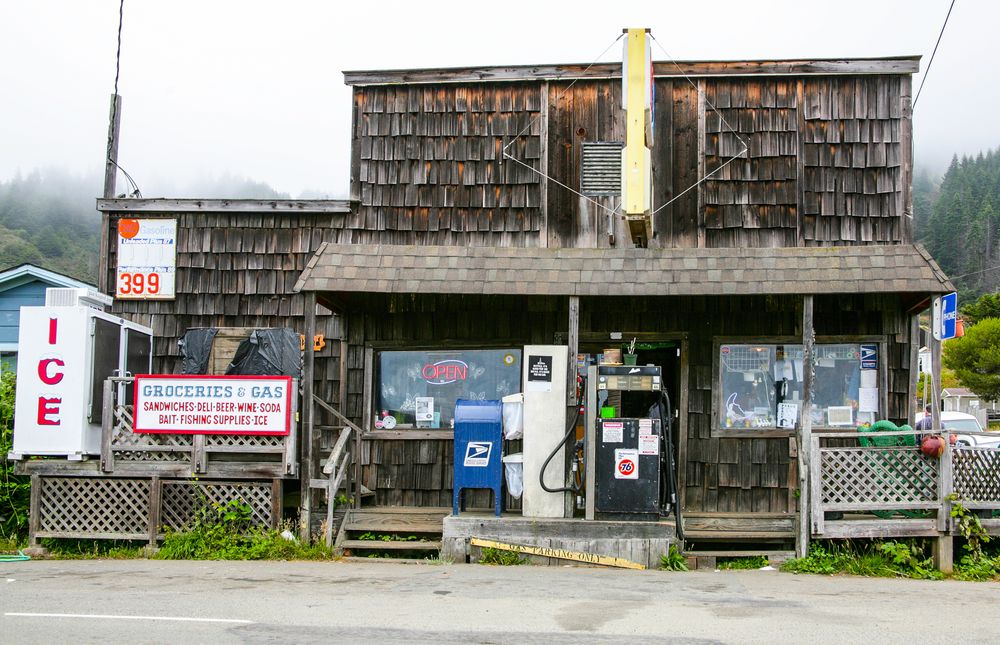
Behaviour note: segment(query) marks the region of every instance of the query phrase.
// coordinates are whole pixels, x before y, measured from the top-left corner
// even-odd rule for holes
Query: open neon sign
[[[467,379],[468,366],[465,362],[457,359],[447,359],[438,362],[425,364],[422,369],[421,373],[426,382],[431,385],[445,385],[459,381],[463,381]]]

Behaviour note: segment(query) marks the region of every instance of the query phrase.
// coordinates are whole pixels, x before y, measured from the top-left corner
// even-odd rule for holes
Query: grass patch
[[[87,559],[114,559],[119,560],[144,558],[148,555],[145,550],[146,542],[122,540],[70,539],[52,539],[41,539],[41,545],[49,551],[49,558],[66,560]]]
[[[13,553],[17,553],[18,551],[27,547],[26,541],[16,536],[0,536],[0,553],[8,554]]]
[[[670,545],[667,553],[660,556],[660,569],[672,571],[688,571],[687,563],[685,558],[674,545]]]
[[[168,532],[161,547],[154,557],[159,559],[218,560],[329,560],[335,557],[331,549],[321,542],[316,544],[305,544],[282,537],[281,533],[292,528],[290,523],[285,523],[276,530],[252,526],[251,508],[244,503],[234,500],[225,505],[212,504],[204,506],[198,513],[195,521],[189,529],[181,532]]]
[[[787,560],[781,567],[782,571],[797,573],[809,573],[829,575],[838,574],[847,574],[874,577],[893,577],[923,579],[939,579],[944,576],[933,567],[928,544],[922,541],[894,541],[863,543],[847,540],[842,542],[828,541],[811,543],[808,555],[803,558]]]
[[[723,557],[717,558],[717,568],[721,570],[757,570],[769,565],[769,559],[765,556],[748,556],[746,557]]]
[[[482,553],[479,561],[480,564],[504,566],[513,566],[525,564],[528,559],[523,557],[518,552],[490,547],[482,547]]]

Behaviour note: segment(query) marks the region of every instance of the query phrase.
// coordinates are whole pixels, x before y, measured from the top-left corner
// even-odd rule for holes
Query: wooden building
[[[911,75],[919,69],[917,57],[880,59],[654,63],[653,233],[647,248],[634,248],[620,215],[617,159],[624,136],[620,65],[500,67],[344,73],[353,93],[350,201],[340,202],[232,202],[205,200],[99,200],[109,222],[109,241],[121,217],[178,218],[177,300],[153,302],[117,301],[114,310],[154,329],[156,368],[169,373],[177,367],[176,339],[190,326],[291,326],[306,335],[325,334],[326,348],[307,356],[306,402],[314,394],[359,430],[354,453],[362,482],[379,506],[444,507],[451,503],[452,433],[445,422],[418,429],[396,402],[393,429],[380,428],[403,353],[518,351],[524,344],[568,344],[571,354],[594,353],[636,338],[641,362],[662,363],[677,411],[679,480],[688,539],[793,539],[797,506],[797,430],[778,426],[775,391],[802,410],[802,347],[815,333],[817,366],[812,432],[841,429],[866,419],[887,418],[901,423],[911,417],[919,339],[915,315],[952,286],[930,256],[912,241],[912,168]],[[302,446],[303,510],[318,508],[321,464],[346,422],[306,405]],[[113,280],[114,251],[104,257],[103,275]]]

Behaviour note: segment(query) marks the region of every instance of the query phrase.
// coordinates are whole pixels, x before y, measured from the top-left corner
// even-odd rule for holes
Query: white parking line
[[[244,624],[252,624],[254,621],[237,619],[204,618],[158,616],[112,615],[86,614],[46,613],[5,612],[3,616],[14,617],[70,618],[97,619],[125,620],[167,621]]]

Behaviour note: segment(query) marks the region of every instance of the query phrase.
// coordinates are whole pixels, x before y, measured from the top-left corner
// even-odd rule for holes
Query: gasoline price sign
[[[118,221],[116,299],[173,299],[175,295],[176,243],[176,219],[135,219],[125,218]]]

